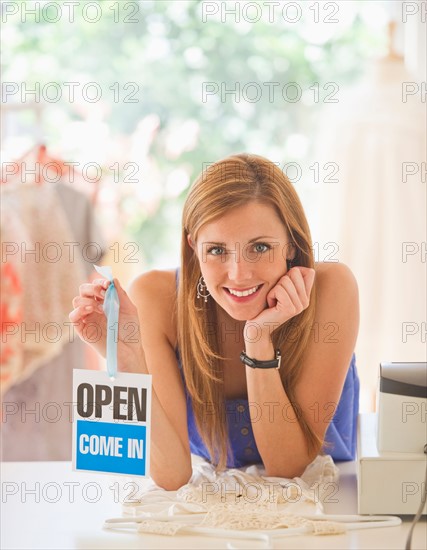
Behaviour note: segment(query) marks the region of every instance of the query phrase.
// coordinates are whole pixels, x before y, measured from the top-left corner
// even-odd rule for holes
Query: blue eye
[[[270,246],[264,243],[256,243],[254,246],[254,248],[257,253],[261,253],[265,252],[271,248]]]
[[[210,248],[209,248],[207,252],[212,255],[217,256],[221,255],[224,251],[223,247],[215,246]]]

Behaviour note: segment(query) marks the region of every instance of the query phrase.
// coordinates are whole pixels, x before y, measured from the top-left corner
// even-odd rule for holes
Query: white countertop
[[[103,525],[105,519],[122,515],[120,502],[128,495],[133,487],[125,485],[127,479],[103,474],[72,472],[70,462],[2,462],[1,467],[2,498],[1,511],[1,550],[18,549],[107,549],[142,548],[146,549],[191,548],[262,548],[266,548],[265,542],[234,539],[229,546],[226,538],[220,538],[180,535],[174,537],[142,534],[135,531],[123,532],[104,530]],[[403,518],[403,523],[398,526],[349,531],[345,534],[324,536],[300,535],[274,540],[272,548],[350,549],[403,549],[412,517]],[[352,462],[337,463],[341,475],[338,489],[325,504],[325,512],[335,514],[357,514],[357,493],[356,464]],[[427,549],[427,525],[425,516],[420,519],[414,531],[412,539],[412,549]]]

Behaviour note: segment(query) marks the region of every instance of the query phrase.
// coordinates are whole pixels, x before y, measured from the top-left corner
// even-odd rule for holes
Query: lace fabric
[[[166,491],[154,485],[148,488],[137,502],[124,501],[123,506],[124,515],[138,517],[138,532],[172,535],[185,531],[198,532],[208,529],[245,531],[250,530],[277,530],[301,528],[303,532],[315,534],[332,534],[345,532],[344,526],[334,522],[315,518],[323,513],[323,500],[331,483],[338,483],[338,470],[329,455],[317,457],[306,469],[300,478],[290,479],[264,476],[262,467],[252,466],[245,469],[229,469],[220,473],[215,472],[214,467],[206,462],[201,462],[195,466],[189,483],[176,491]],[[301,516],[309,516],[315,519],[307,519]]]
[[[331,515],[324,513],[324,503],[330,495],[331,484],[338,484],[339,472],[330,455],[317,456],[300,477],[291,479],[264,476],[265,472],[261,467],[253,466],[243,469],[231,469],[217,474],[212,465],[193,455],[193,474],[188,484],[175,491],[167,491],[155,485],[152,480],[142,487],[142,496],[135,501],[125,500],[123,504],[123,517],[107,519],[103,528],[114,529],[134,525],[140,533],[168,536],[187,535],[259,540],[272,547],[272,539],[298,535],[335,535],[344,533],[348,530],[396,526],[401,524],[401,518],[390,516]]]

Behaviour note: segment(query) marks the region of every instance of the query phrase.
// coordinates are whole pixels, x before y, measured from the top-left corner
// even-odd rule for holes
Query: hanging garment
[[[72,423],[75,405],[72,404],[72,381],[74,368],[85,368],[82,361],[85,344],[76,336],[76,340],[71,343],[66,343],[62,349],[60,354],[40,365],[34,373],[20,382],[11,386],[3,396],[2,405],[3,414],[2,423],[1,461],[50,461],[55,460],[70,461],[72,456]]]
[[[107,246],[103,235],[96,221],[94,207],[87,195],[75,189],[68,184],[60,182],[54,186],[60,202],[67,219],[76,244],[75,251],[75,255],[79,257],[85,269],[87,277],[94,272],[93,264],[98,264],[106,252]]]
[[[20,379],[24,368],[24,341],[21,334],[24,312],[24,294],[22,281],[20,248],[25,246],[30,249],[32,242],[24,223],[20,218],[16,217],[13,211],[2,207],[4,206],[4,196],[2,192],[2,203],[0,207],[0,232],[2,248],[2,268],[0,273],[1,293],[0,303],[2,314],[1,323],[2,345],[2,353],[0,363],[1,382],[0,393],[2,394],[10,387]],[[7,228],[6,233],[3,228]]]
[[[351,268],[358,282],[361,314],[360,327],[356,351],[360,371],[371,388],[376,387],[379,361],[419,361],[425,359],[425,345],[422,326],[425,322],[426,278],[425,246],[426,236],[426,186],[425,182],[426,152],[426,104],[422,102],[421,94],[407,94],[409,84],[415,85],[414,79],[399,60],[386,59],[373,63],[366,77],[358,87],[339,91],[339,102],[328,106],[320,122],[316,150],[316,159],[321,167],[328,163],[334,163],[338,170],[334,177],[320,182],[317,229],[312,240],[325,250],[332,243],[336,249],[335,259],[345,263]],[[364,396],[371,410],[373,403],[373,393]]]
[[[26,242],[26,250],[34,250],[37,242],[41,251],[48,242],[63,245],[63,262],[59,266],[57,261],[51,266],[49,262],[30,263],[31,257],[26,258],[29,262],[22,262],[21,254],[10,256],[23,274],[26,294],[26,312],[35,304],[36,308],[30,311],[30,317],[41,324],[52,319],[59,324],[61,318],[68,324],[61,327],[65,337],[56,343],[52,350],[46,345],[37,349],[31,346],[31,340],[24,342],[19,365],[14,365],[13,374],[8,380],[3,394],[2,460],[71,460],[72,408],[70,401],[72,386],[72,369],[86,367],[85,346],[73,331],[67,316],[72,307],[72,299],[78,292],[79,285],[86,281],[93,270],[90,260],[95,251],[99,258],[104,254],[105,248],[103,237],[96,224],[93,207],[88,197],[67,185],[46,183],[39,186],[28,186],[26,191],[19,191],[17,197],[13,195],[14,188],[8,184],[3,189],[8,197],[9,203],[23,196],[27,202],[17,213],[8,208],[10,223],[8,229],[18,242]],[[37,198],[32,208],[41,210],[36,213],[36,220],[29,220],[30,203]],[[38,239],[30,240],[27,231],[37,231]],[[41,311],[40,301],[33,299],[43,297],[44,311]],[[15,352],[19,349],[16,342],[11,343],[11,347]],[[22,228],[22,236],[18,238],[18,227]],[[23,319],[29,329],[28,315]],[[6,365],[2,363],[2,374],[6,369]],[[51,286],[47,285],[46,279],[51,280]],[[40,260],[46,259],[41,252]],[[21,330],[17,336],[21,340]],[[44,331],[40,328],[41,337]]]
[[[16,253],[9,255],[9,259],[17,269],[23,290],[22,322],[18,327],[23,347],[23,365],[14,382],[30,376],[35,369],[60,353],[64,345],[70,340],[68,315],[72,299],[85,276],[81,259],[78,255],[70,262],[68,243],[73,242],[73,236],[54,188],[50,185],[26,185],[9,183],[2,188],[1,215],[1,231],[2,241],[16,246]],[[26,239],[22,241],[14,230],[14,225],[7,222],[12,217],[19,221],[20,225],[25,227]]]
[[[0,277],[2,293],[0,305],[1,311],[1,334],[2,342],[0,356],[0,387],[4,390],[11,386],[19,373],[21,372],[23,363],[23,346],[18,328],[22,322],[22,288],[20,279],[17,271],[14,265],[10,261],[6,261],[1,265],[0,272]]]

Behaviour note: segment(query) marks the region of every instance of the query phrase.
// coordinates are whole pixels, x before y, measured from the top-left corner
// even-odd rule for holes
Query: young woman
[[[120,303],[118,362],[119,370],[153,374],[153,387],[151,476],[158,485],[173,491],[187,482],[192,474],[190,453],[205,457],[220,469],[262,462],[268,475],[290,478],[300,475],[317,454],[327,452],[336,460],[354,458],[359,385],[353,352],[358,332],[359,313],[357,284],[349,268],[341,263],[318,263],[314,261],[310,232],[300,200],[288,179],[274,163],[258,155],[236,154],[216,163],[200,175],[191,188],[183,209],[181,266],[179,270],[146,272],[135,279],[127,295],[116,279]],[[101,306],[109,281],[97,280],[80,286],[80,294],[74,300],[70,317],[82,339],[91,340],[90,332],[83,330],[91,321],[102,325],[103,337],[93,346],[105,356],[106,319]],[[127,338],[127,327],[139,326],[141,340]]]

